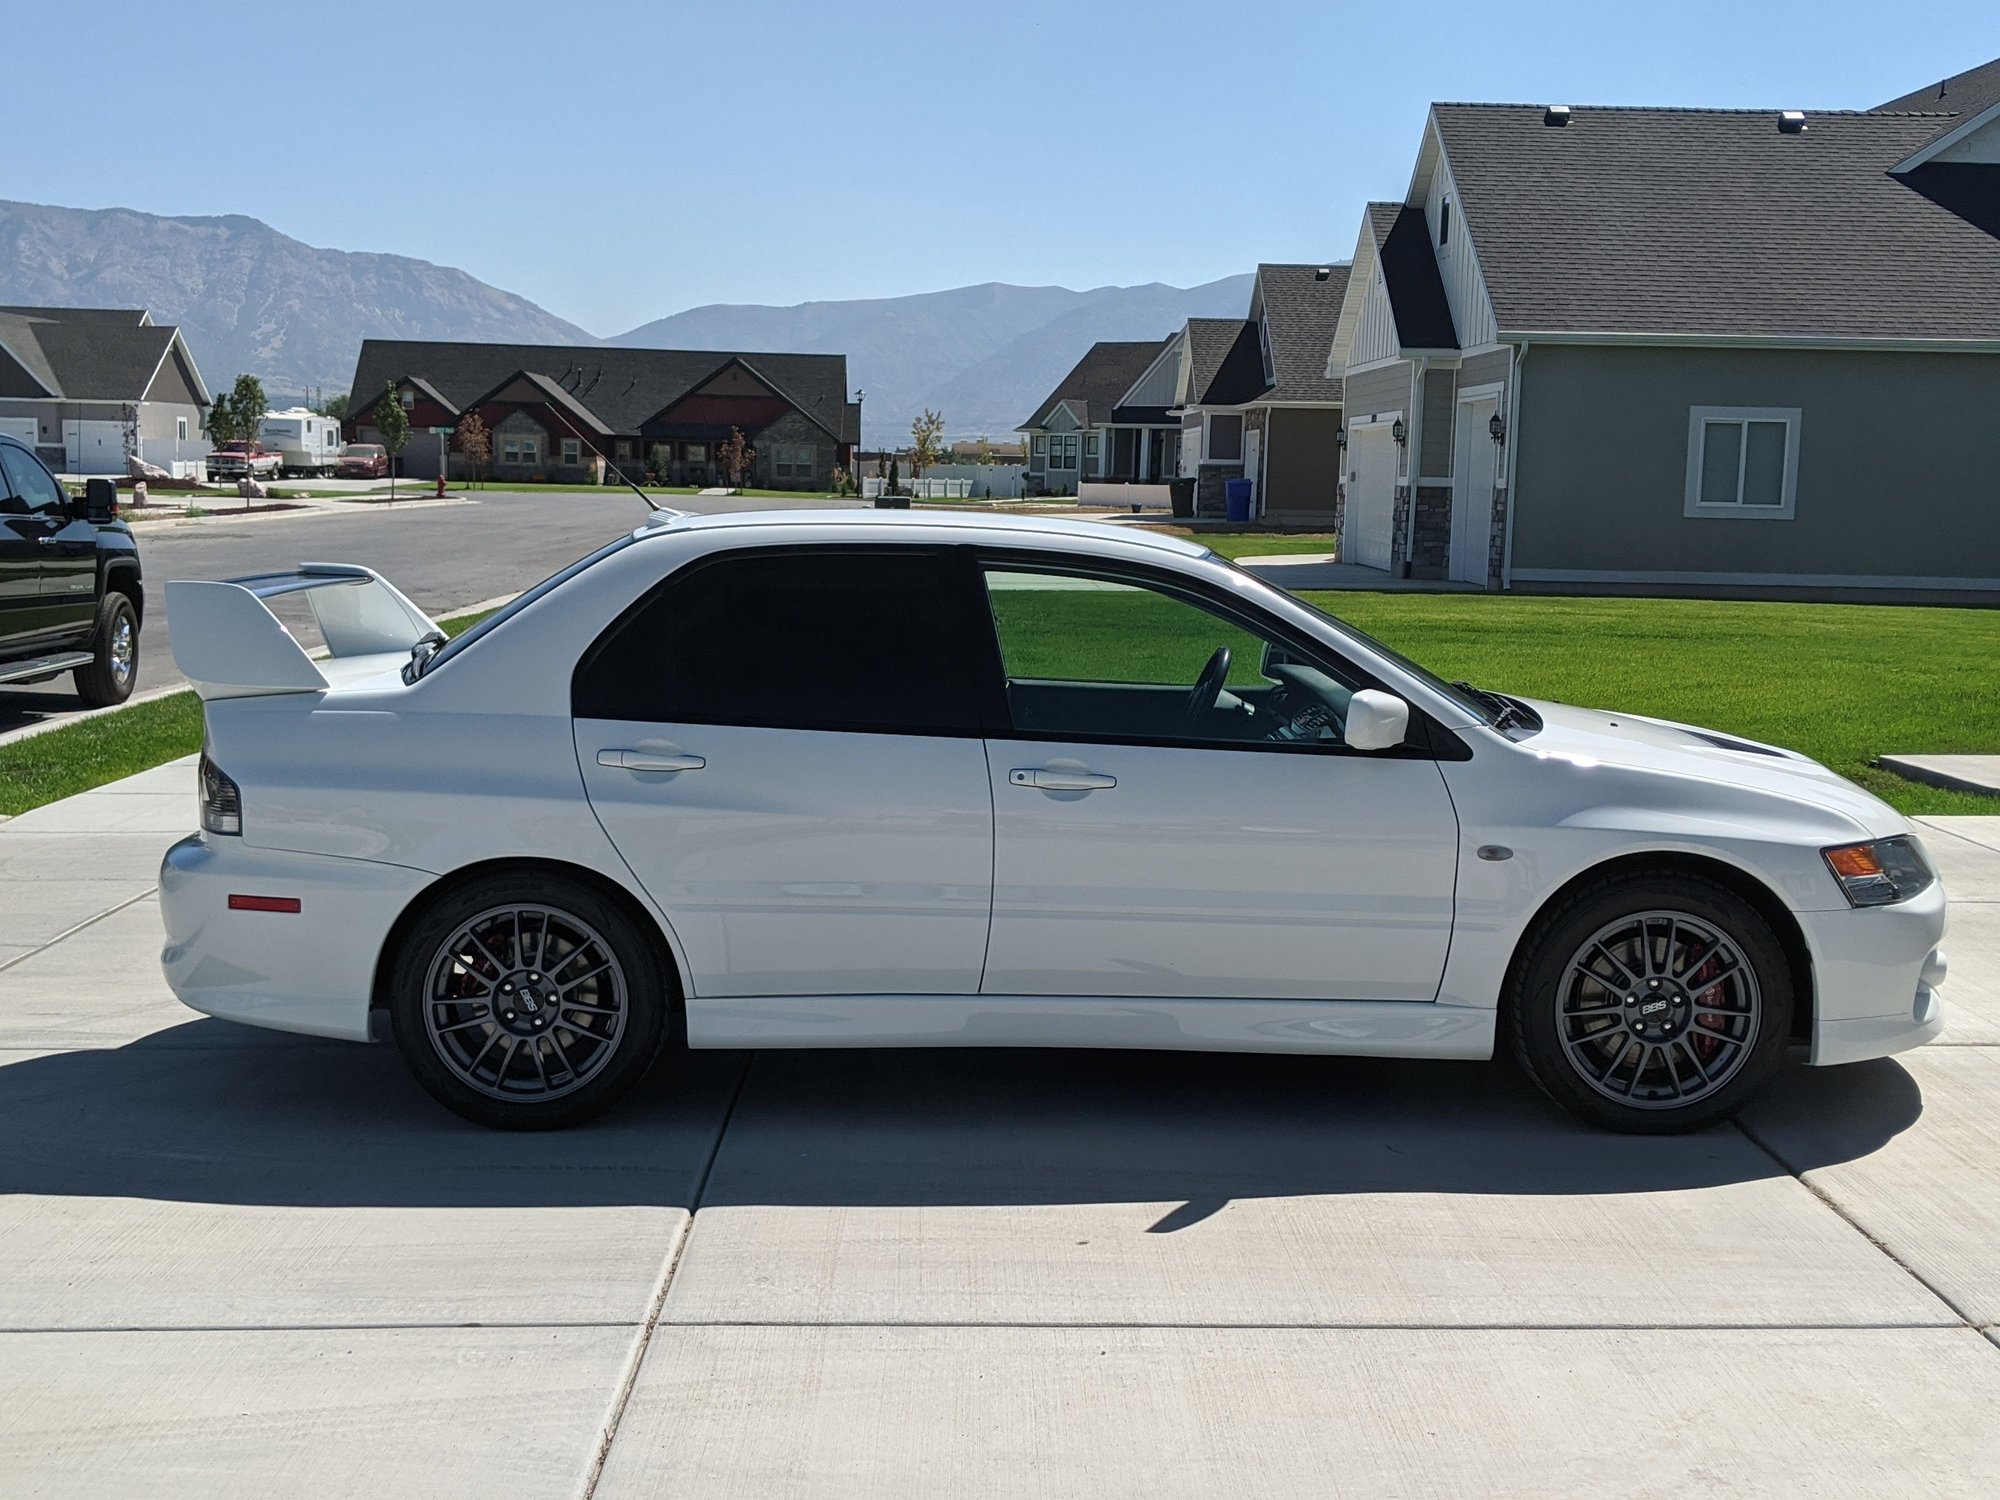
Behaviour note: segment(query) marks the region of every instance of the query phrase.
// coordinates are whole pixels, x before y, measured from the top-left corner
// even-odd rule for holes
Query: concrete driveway
[[[2000,1473],[2000,819],[1932,819],[1925,833],[1956,900],[1946,1038],[1906,1058],[1823,1072],[1792,1068],[1742,1126],[1660,1141],[1592,1133],[1545,1105],[1507,1066],[1060,1052],[701,1053],[678,1060],[607,1121],[560,1135],[497,1135],[458,1122],[421,1094],[391,1050],[293,1039],[193,1016],[161,983],[154,867],[193,809],[186,762],[0,824],[0,1493],[159,1496],[1123,1496],[1994,1495]]]

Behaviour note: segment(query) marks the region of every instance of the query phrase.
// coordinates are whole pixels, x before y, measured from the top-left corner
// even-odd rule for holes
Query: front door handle
[[[602,766],[649,772],[678,772],[698,770],[705,767],[706,762],[703,756],[673,752],[657,752],[634,749],[599,749],[596,762]]]
[[[1084,791],[1110,789],[1117,785],[1116,778],[1110,775],[1080,771],[1033,768],[1018,768],[1009,771],[1009,784],[1048,790],[1067,790]]]

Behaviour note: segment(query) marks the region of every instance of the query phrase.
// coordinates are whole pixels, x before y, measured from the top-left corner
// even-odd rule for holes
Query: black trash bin
[[[1170,497],[1171,513],[1174,518],[1194,518],[1197,480],[1192,477],[1176,477],[1170,481]]]

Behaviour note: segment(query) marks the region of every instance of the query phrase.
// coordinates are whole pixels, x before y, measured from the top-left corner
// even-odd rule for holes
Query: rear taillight
[[[240,836],[242,832],[241,797],[237,783],[216,767],[204,751],[199,764],[200,824],[205,833]]]

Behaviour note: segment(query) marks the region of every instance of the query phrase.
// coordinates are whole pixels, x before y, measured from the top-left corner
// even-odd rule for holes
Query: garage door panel
[[[1387,570],[1391,560],[1397,451],[1391,430],[1385,427],[1356,429],[1351,438],[1350,487],[1343,538],[1343,559],[1363,565]]]

